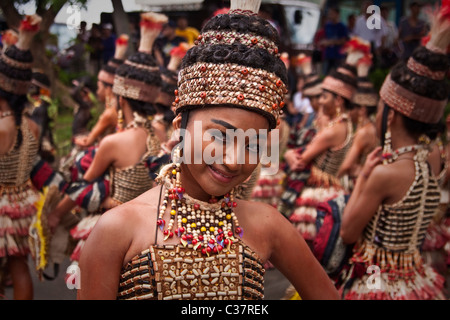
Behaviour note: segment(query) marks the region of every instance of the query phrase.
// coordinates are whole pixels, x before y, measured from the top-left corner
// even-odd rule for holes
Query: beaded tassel
[[[181,238],[179,242],[185,246],[191,243],[196,251],[200,246],[203,254],[207,255],[224,251],[229,251],[231,244],[235,241],[234,232],[241,237],[243,236],[243,230],[239,225],[238,220],[232,208],[238,206],[234,200],[234,189],[219,200],[213,197],[209,200],[209,204],[202,205],[185,194],[185,189],[182,187],[180,177],[180,164],[178,160],[180,157],[179,149],[177,149],[174,155],[174,161],[169,170],[165,170],[165,178],[166,188],[163,200],[159,210],[159,216],[157,222],[158,226],[164,232],[164,241],[175,236]],[[170,220],[165,228],[166,223],[162,218],[170,204]],[[174,229],[176,222],[177,228]]]

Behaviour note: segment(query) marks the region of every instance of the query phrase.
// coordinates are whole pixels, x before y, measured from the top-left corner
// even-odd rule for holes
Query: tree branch
[[[14,5],[14,0],[3,0],[1,1],[0,2],[0,9],[2,10],[4,18],[5,18],[9,28],[19,28],[22,17],[21,16],[18,12]]]

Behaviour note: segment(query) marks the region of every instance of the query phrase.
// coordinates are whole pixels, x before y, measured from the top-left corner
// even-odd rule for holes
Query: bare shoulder
[[[157,186],[149,190],[136,198],[113,209],[108,212],[110,216],[108,219],[113,221],[113,228],[111,229],[118,228],[124,230],[124,236],[127,240],[127,247],[124,256],[124,264],[137,254],[154,244],[157,230],[158,204],[158,200],[160,196],[161,187]]]
[[[292,226],[291,224],[277,209],[270,205],[265,203],[253,201],[245,201],[241,200],[238,204],[240,208],[238,218],[241,224],[246,228],[243,229],[249,230],[265,237],[266,238],[270,238],[276,235],[279,231]]]

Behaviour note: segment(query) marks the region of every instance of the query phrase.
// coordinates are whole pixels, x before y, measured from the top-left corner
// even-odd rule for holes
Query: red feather
[[[162,29],[163,25],[160,23],[154,23],[156,22],[146,20],[142,20],[140,23],[140,26],[145,28],[148,29]]]
[[[124,46],[128,44],[128,38],[124,37],[119,37],[116,41],[116,45],[124,45]]]
[[[442,5],[440,11],[441,16],[446,19],[450,20],[450,0],[442,0]]]
[[[21,23],[20,30],[28,31],[31,32],[35,32],[39,30],[39,24],[35,24],[33,25],[31,20],[31,16],[27,16]]]

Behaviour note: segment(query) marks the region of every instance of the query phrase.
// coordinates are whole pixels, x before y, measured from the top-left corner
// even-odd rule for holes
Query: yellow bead
[[[231,214],[227,214],[226,217],[227,220],[230,220],[231,218]]]
[[[177,171],[174,169],[173,171],[172,169],[172,174],[176,175]]]
[[[182,223],[187,223],[187,218],[182,218]]]
[[[196,223],[192,223],[191,226],[191,228],[196,228]]]
[[[224,224],[221,220],[218,225],[221,226],[225,225]]]
[[[203,226],[203,228],[202,226],[200,230],[203,232],[207,231],[206,230],[206,227]]]
[[[176,210],[171,210],[170,214],[172,215],[176,215]]]
[[[215,228],[214,227],[210,227],[209,231],[210,229],[210,232],[214,232],[215,230]]]

